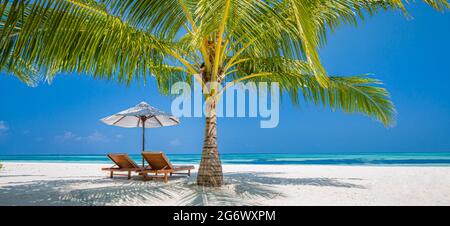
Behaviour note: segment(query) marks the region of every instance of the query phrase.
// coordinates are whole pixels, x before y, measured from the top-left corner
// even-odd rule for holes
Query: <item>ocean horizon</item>
[[[397,165],[400,166],[450,166],[450,152],[426,152],[422,153],[338,153],[328,154],[324,153],[304,154],[222,154],[221,157],[223,164],[243,164],[266,165],[376,165],[380,166],[384,165],[393,166]],[[84,154],[82,155],[0,155],[0,162],[18,162],[41,163],[107,163],[111,162],[106,155],[95,154],[89,155]],[[201,154],[167,154],[173,164],[200,164]],[[129,156],[137,162],[141,161],[139,154],[131,154]]]

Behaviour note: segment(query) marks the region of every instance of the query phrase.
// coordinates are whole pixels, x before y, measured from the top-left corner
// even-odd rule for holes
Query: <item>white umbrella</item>
[[[108,125],[121,127],[126,128],[142,128],[142,151],[145,152],[145,128],[156,128],[170,126],[178,125],[181,121],[179,119],[173,116],[151,106],[145,102],[143,102],[138,105],[132,108],[123,111],[111,116],[101,119],[101,121]],[[144,166],[144,159],[143,164]]]

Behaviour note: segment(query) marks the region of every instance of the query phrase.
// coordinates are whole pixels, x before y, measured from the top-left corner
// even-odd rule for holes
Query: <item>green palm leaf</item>
[[[326,41],[327,31],[348,24],[356,24],[366,13],[373,14],[381,10],[399,9],[406,13],[406,1],[394,0],[369,1],[363,0],[225,0],[219,1],[197,0],[136,0],[1,0],[0,15],[0,70],[13,74],[26,83],[32,85],[43,77],[50,81],[58,72],[73,72],[93,75],[97,78],[115,79],[128,84],[134,79],[145,83],[149,74],[155,76],[162,93],[168,93],[170,85],[178,81],[190,81],[192,74],[198,81],[205,82],[213,80],[224,81],[239,80],[255,73],[274,74],[266,78],[277,80],[276,75],[286,79],[286,75],[308,75],[309,91],[303,90],[301,80],[291,78],[283,80],[285,89],[293,93],[301,91],[305,98],[316,102],[319,96],[323,104],[350,112],[361,112],[370,116],[379,115],[378,119],[384,123],[391,122],[392,115],[375,105],[383,101],[379,97],[389,98],[378,88],[368,89],[358,86],[359,89],[350,89],[359,78],[367,83],[380,85],[378,81],[361,77],[329,78],[320,61],[318,50]],[[449,7],[448,0],[424,0],[424,2],[441,11]],[[303,71],[275,72],[270,66],[276,67],[285,66],[287,61]],[[367,95],[376,95],[375,102],[356,97],[356,93],[361,91]],[[283,62],[278,65],[268,65],[260,59],[277,63]],[[255,67],[260,70],[249,70],[249,66]]]
[[[108,78],[116,78],[120,81],[130,82],[132,78],[145,77],[149,71],[148,62],[156,63],[162,61],[162,54],[156,50],[161,43],[152,35],[128,25],[116,17],[110,16],[102,5],[93,1],[74,0],[70,1],[59,1],[37,0],[32,2],[15,0],[11,3],[5,3],[9,12],[6,16],[2,16],[4,26],[0,27],[1,34],[0,38],[1,42],[0,67],[10,71],[22,61],[44,71],[51,80],[54,71],[74,72],[91,74],[95,77]]]
[[[236,80],[244,82],[266,82],[270,83],[277,82],[282,90],[289,93],[294,104],[299,104],[299,96],[303,96],[303,100],[308,103],[309,102],[325,107],[329,107],[333,110],[341,110],[348,113],[361,113],[382,122],[386,126],[394,125],[395,119],[395,107],[386,89],[381,87],[382,83],[381,81],[367,77],[367,75],[340,77],[333,76],[329,77],[328,88],[324,87],[315,79],[311,65],[305,62],[281,58],[264,58],[260,59],[254,59],[238,65],[238,70],[232,75],[230,80]]]

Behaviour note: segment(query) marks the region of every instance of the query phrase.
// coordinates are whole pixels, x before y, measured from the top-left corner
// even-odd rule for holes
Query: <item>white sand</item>
[[[248,165],[224,165],[226,185],[220,189],[203,189],[195,185],[195,174],[190,178],[174,178],[167,184],[157,181],[142,182],[136,177],[129,181],[122,178],[111,180],[99,169],[107,165],[90,164],[26,163],[6,163],[0,173],[0,205],[148,205],[152,206],[169,205],[329,205],[450,205],[450,167],[376,167],[354,166],[310,166]]]

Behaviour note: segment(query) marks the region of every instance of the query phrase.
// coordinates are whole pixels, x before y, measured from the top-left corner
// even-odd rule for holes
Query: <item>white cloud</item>
[[[81,139],[81,137],[77,135],[70,131],[66,131],[61,135],[59,135],[54,138],[59,142],[78,141],[82,140]]]
[[[7,124],[5,121],[0,121],[0,133],[6,133],[9,129],[8,125]]]
[[[3,137],[4,139],[8,134],[9,128],[6,122],[4,121],[0,121],[0,137],[3,141]]]
[[[174,139],[170,141],[170,145],[175,146],[180,146],[181,144],[181,143],[180,139],[176,138],[177,139]]]
[[[61,135],[55,136],[55,140],[62,143],[67,142],[78,142],[97,143],[104,143],[109,142],[109,141],[108,137],[101,133],[96,131],[91,134],[87,136],[81,136],[74,133],[70,131],[66,131]]]
[[[109,139],[104,135],[103,134],[96,131],[96,132],[93,133],[86,137],[86,140],[91,143],[95,143],[102,142],[104,143],[109,141]]]
[[[117,134],[114,136],[118,139],[122,139],[123,137],[123,135],[121,134]]]

